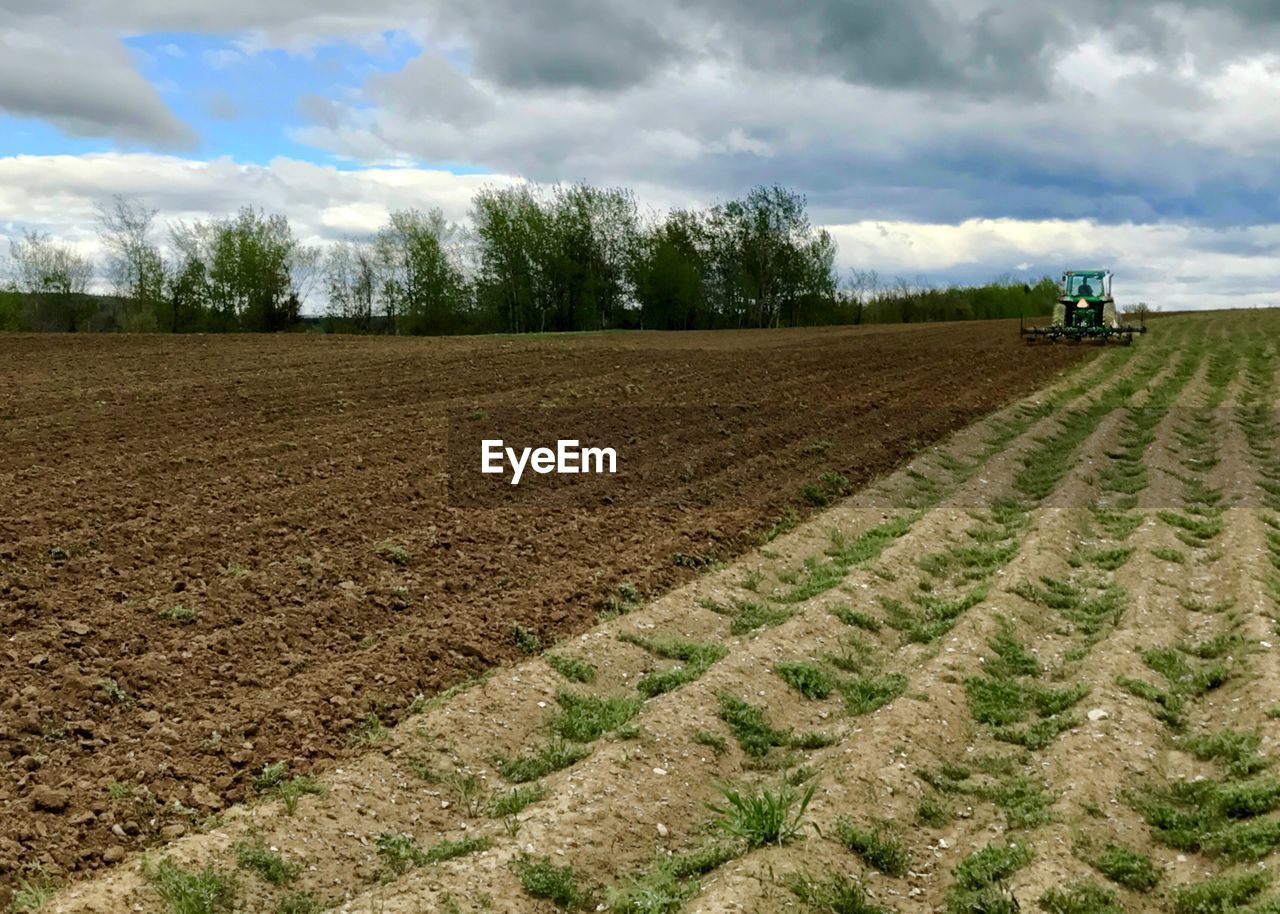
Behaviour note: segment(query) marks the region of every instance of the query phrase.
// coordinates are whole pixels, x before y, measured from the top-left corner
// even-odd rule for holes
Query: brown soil
[[[831,471],[860,486],[954,429],[1043,383],[1088,350],[1021,346],[1010,323],[947,326],[695,334],[639,334],[519,339],[396,340],[305,337],[0,337],[0,629],[7,634],[0,659],[0,905],[19,866],[37,862],[53,875],[88,869],[191,826],[192,818],[246,797],[254,771],[281,758],[306,771],[350,755],[354,728],[372,711],[391,724],[410,702],[519,655],[512,628],[518,623],[548,644],[592,625],[605,597],[625,580],[651,596],[690,579],[699,564],[735,557],[786,511],[806,512],[796,492]],[[503,433],[532,435],[562,420],[619,443],[626,471],[614,494],[598,486],[589,499],[527,498],[492,509],[449,498],[446,441],[449,418],[480,424],[500,414]],[[127,782],[156,801],[150,806],[112,804],[107,787]],[[177,607],[195,612],[194,622],[165,618]]]

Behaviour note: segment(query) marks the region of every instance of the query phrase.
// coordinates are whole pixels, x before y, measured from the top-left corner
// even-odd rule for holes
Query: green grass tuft
[[[402,546],[390,541],[382,541],[374,545],[373,550],[374,554],[395,565],[404,566],[409,564],[411,557],[407,550]]]
[[[1020,907],[1004,886],[1004,881],[1031,861],[1033,853],[1029,847],[1022,845],[996,846],[992,845],[975,852],[961,861],[954,871],[955,882],[947,899],[946,914],[1014,914]]]
[[[542,800],[546,795],[546,788],[540,784],[534,784],[527,786],[518,786],[506,792],[495,794],[489,801],[489,814],[496,818],[504,818],[516,815],[533,803]]]
[[[911,515],[892,519],[863,533],[851,540],[838,533],[832,534],[832,545],[827,551],[825,559],[811,558],[805,562],[804,577],[793,588],[781,598],[784,603],[794,603],[806,601],[840,584],[851,568],[877,558],[892,542],[906,533],[914,519]]]
[[[622,886],[610,890],[607,897],[608,910],[616,914],[676,914],[683,909],[685,903],[698,892],[698,882],[681,880],[670,866],[660,864],[647,873],[629,878]]]
[[[533,897],[549,900],[563,911],[589,907],[590,895],[579,887],[572,865],[556,866],[550,857],[534,858],[523,852],[512,864],[526,892]]]
[[[169,907],[172,914],[215,914],[232,911],[234,907],[235,883],[231,875],[219,872],[211,866],[193,874],[166,860],[156,863],[144,861],[143,872],[148,881]]]
[[[517,648],[527,654],[538,654],[542,649],[541,639],[536,632],[521,625],[513,622],[511,630],[512,641]]]
[[[424,861],[424,854],[417,846],[414,838],[411,834],[386,832],[378,835],[375,844],[378,855],[381,861],[378,877],[381,881],[388,882],[403,875],[416,866],[421,865]]]
[[[1204,761],[1217,761],[1222,764],[1227,775],[1234,778],[1246,777],[1259,772],[1269,766],[1269,760],[1259,754],[1261,735],[1256,731],[1229,731],[1186,737],[1178,741],[1178,745]]]
[[[487,835],[455,840],[443,840],[428,848],[423,855],[423,863],[428,864],[438,863],[468,855],[489,849],[492,845],[491,839]]]
[[[234,847],[239,867],[256,872],[262,879],[275,886],[285,886],[295,880],[302,870],[301,864],[287,860],[279,853],[267,847],[260,841],[240,841]]]
[[[637,587],[628,582],[622,582],[604,597],[600,614],[602,621],[630,613],[644,604],[644,597]]]
[[[1125,910],[1121,905],[1114,891],[1085,880],[1078,880],[1061,887],[1050,888],[1039,899],[1040,908],[1049,914],[1125,914]]]
[[[912,598],[917,606],[913,609],[901,601],[885,597],[879,598],[885,611],[887,624],[902,632],[908,641],[919,643],[931,643],[949,632],[959,618],[970,609],[985,600],[988,590],[987,584],[980,584],[957,598],[942,598],[919,594]]]
[[[1178,914],[1245,914],[1243,906],[1253,900],[1270,885],[1270,874],[1264,871],[1252,871],[1246,873],[1216,877],[1178,889],[1173,896],[1173,910]]]
[[[1016,774],[1005,778],[992,787],[979,788],[977,792],[995,802],[1004,812],[1010,828],[1032,828],[1053,821],[1051,809],[1056,797],[1043,789],[1042,785],[1022,774]]]
[[[908,686],[908,679],[905,674],[893,673],[880,676],[871,676],[857,677],[841,683],[839,687],[845,699],[847,712],[856,716],[868,714],[888,704],[904,692]]]
[[[810,663],[796,662],[785,662],[774,665],[775,672],[790,686],[810,700],[819,700],[827,698],[835,688],[836,684],[833,676],[825,670]]]
[[[296,892],[288,895],[281,899],[275,910],[275,914],[320,914],[327,907],[319,901],[304,893]]]
[[[802,792],[790,786],[784,786],[775,791],[766,786],[752,789],[726,784],[719,786],[723,799],[719,804],[708,804],[708,808],[719,816],[717,826],[725,832],[744,841],[749,848],[783,845],[795,839],[799,834],[805,813],[817,788],[813,784]]]
[[[707,746],[713,750],[717,755],[723,754],[727,750],[728,746],[726,740],[721,736],[712,732],[700,729],[694,732],[693,737],[694,742]]]
[[[377,852],[382,862],[378,877],[383,881],[390,881],[403,875],[415,867],[438,863],[488,849],[492,843],[489,837],[475,837],[456,841],[442,840],[425,851],[418,848],[412,834],[387,832],[379,835],[376,840]]]
[[[762,758],[774,747],[790,745],[792,738],[791,730],[778,730],[772,727],[764,709],[727,694],[721,694],[719,698],[721,718],[727,723],[746,755]]]
[[[568,680],[581,683],[589,683],[595,680],[596,670],[592,664],[576,658],[570,658],[557,654],[547,654],[544,659],[555,671]]]
[[[163,619],[181,624],[189,624],[196,621],[197,615],[195,610],[182,604],[178,604],[162,610],[157,614]]]
[[[951,822],[951,813],[945,803],[935,797],[925,796],[918,803],[916,813],[916,819],[919,824],[934,828],[942,828]]]
[[[990,845],[964,858],[956,868],[955,879],[957,884],[966,888],[977,888],[1004,880],[1028,864],[1034,856],[1031,848],[1025,845],[1012,845],[1000,846]]]
[[[1111,881],[1134,891],[1145,893],[1155,888],[1163,876],[1163,869],[1147,856],[1122,845],[1109,843],[1097,850],[1084,843],[1077,846],[1077,853],[1090,865]]]
[[[570,743],[560,739],[552,739],[530,755],[514,757],[501,757],[497,759],[496,766],[503,778],[514,784],[526,783],[537,780],[549,774],[574,764],[590,755],[590,747]]]
[[[1165,523],[1175,528],[1176,535],[1185,544],[1194,548],[1200,548],[1205,546],[1222,532],[1223,524],[1219,518],[1212,516],[1202,516],[1182,514],[1171,511],[1160,511],[1157,516]]]
[[[879,632],[882,628],[882,622],[875,617],[848,607],[834,607],[832,612],[839,620],[848,625],[874,633]]]
[[[630,633],[624,633],[618,636],[619,640],[636,645],[659,657],[680,661],[682,665],[666,670],[649,673],[636,685],[639,692],[646,697],[652,697],[669,692],[697,679],[712,665],[727,656],[727,648],[719,644],[702,644],[663,638],[650,638]]]
[[[275,791],[281,801],[286,813],[291,816],[295,813],[300,799],[304,796],[310,795],[323,796],[327,794],[327,788],[316,779],[308,775],[296,775],[279,784]]]
[[[793,610],[774,607],[762,602],[734,600],[729,606],[706,600],[703,605],[712,611],[730,618],[730,633],[734,635],[746,635],[763,628],[775,627],[785,622],[795,614]]]
[[[37,914],[44,909],[47,904],[52,901],[57,891],[56,883],[38,866],[25,875],[19,877],[10,904],[5,910],[14,914]]]
[[[555,696],[560,708],[549,725],[553,734],[569,742],[590,743],[608,732],[620,730],[640,709],[642,702],[640,698],[618,697],[602,697],[562,691]]]
[[[874,902],[865,887],[857,880],[847,876],[836,874],[823,878],[806,873],[794,873],[787,880],[787,886],[796,897],[811,910],[825,914],[893,914],[889,909]]]
[[[1280,782],[1272,778],[1219,781],[1209,779],[1178,781],[1162,786],[1148,786],[1126,792],[1125,799],[1150,825],[1155,839],[1168,846],[1185,851],[1204,851],[1236,860],[1252,860],[1264,857],[1280,845],[1280,820],[1260,817],[1280,807]]]
[[[858,828],[851,820],[843,818],[836,822],[836,837],[847,848],[858,855],[871,867],[890,876],[900,877],[906,875],[910,867],[910,856],[902,839],[887,822],[879,822],[869,829]]]

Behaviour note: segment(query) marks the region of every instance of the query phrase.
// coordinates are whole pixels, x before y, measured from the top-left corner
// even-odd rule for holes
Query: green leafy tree
[[[632,271],[635,294],[641,308],[641,325],[647,329],[684,330],[708,326],[708,236],[701,217],[693,211],[675,210],[659,223],[641,232]]]
[[[506,188],[485,187],[473,198],[472,219],[477,249],[477,297],[482,307],[492,314],[494,328],[514,333],[546,330],[549,297],[546,287],[545,268],[548,233],[546,216],[530,186],[520,185]]]
[[[543,275],[549,282],[548,293],[553,304],[551,330],[605,329],[616,326],[622,321],[624,308],[632,298],[630,266],[638,239],[638,220],[635,202],[630,192],[620,188],[602,189],[581,184],[556,189],[552,199],[545,204],[547,240],[541,249],[544,255]]]
[[[380,268],[382,307],[391,332],[422,333],[455,332],[465,323],[468,306],[468,288],[457,260],[456,243],[462,234],[460,228],[447,222],[439,209],[427,212],[412,209],[392,212],[388,223],[378,234],[375,242],[377,262]]]
[[[170,293],[181,289],[184,307],[202,304],[209,329],[228,331],[274,332],[290,328],[298,321],[306,278],[314,272],[315,256],[298,244],[286,217],[277,214],[267,215],[251,208],[242,208],[236,217],[174,228],[173,236],[182,260],[176,270],[181,278],[170,286]]]

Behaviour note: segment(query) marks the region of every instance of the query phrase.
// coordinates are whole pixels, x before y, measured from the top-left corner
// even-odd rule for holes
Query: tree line
[[[157,225],[157,212],[120,197],[98,208],[97,225],[103,256],[98,264],[46,234],[28,231],[11,243],[5,288],[0,291],[0,330],[200,332],[278,332],[310,325],[337,332],[413,334],[579,331],[614,329],[706,329],[953,320],[1047,314],[1058,290],[1047,277],[1032,285],[1005,277],[981,286],[935,287],[921,280],[883,279],[873,269],[836,273],[836,244],[828,232],[810,223],[805,198],[781,186],[757,187],[741,199],[702,209],[676,209],[664,215],[643,214],[629,190],[578,185],[546,187],[522,185],[483,188],[473,199],[468,226],[449,222],[440,211],[396,210],[372,237],[346,239],[322,249],[300,243],[285,216],[247,208],[228,218]],[[323,302],[323,316],[303,318],[307,299]],[[111,294],[90,294],[95,275],[104,280]]]

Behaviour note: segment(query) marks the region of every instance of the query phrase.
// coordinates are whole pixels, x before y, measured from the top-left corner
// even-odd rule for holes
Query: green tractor
[[[1111,288],[1112,274],[1109,270],[1077,270],[1064,273],[1060,293],[1054,308],[1052,322],[1047,326],[1021,327],[1020,332],[1029,344],[1043,339],[1045,342],[1094,340],[1103,344],[1113,340],[1126,345],[1131,344],[1134,334],[1146,333],[1145,322],[1140,326],[1123,325],[1119,322]]]

